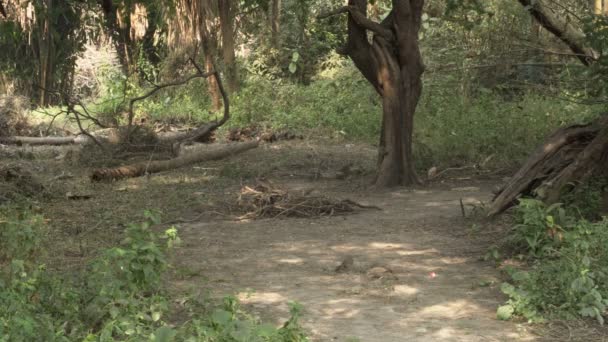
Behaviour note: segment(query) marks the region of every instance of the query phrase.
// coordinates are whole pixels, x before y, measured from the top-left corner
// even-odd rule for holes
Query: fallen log
[[[559,129],[549,137],[545,143],[538,147],[519,170],[496,195],[488,212],[488,216],[498,215],[516,203],[517,199],[523,196],[532,196],[549,203],[556,203],[569,186],[573,187],[583,182],[594,173],[606,167],[606,159],[608,155],[608,117],[604,117],[588,125],[577,125]]]
[[[95,182],[116,180],[124,178],[128,178],[137,177],[145,175],[178,168],[200,162],[220,159],[235,155],[257,147],[259,144],[259,140],[249,142],[234,144],[228,144],[220,148],[216,149],[196,151],[168,160],[145,162],[138,163],[115,168],[105,168],[94,170],[90,177],[91,181]]]
[[[10,136],[12,137],[0,137],[0,144],[11,145],[69,145],[77,143],[77,136],[63,137],[56,136],[42,137]]]
[[[93,132],[88,135],[82,134],[67,136],[49,136],[41,137],[19,136],[0,136],[0,144],[11,145],[30,145],[34,146],[49,145],[58,145],[87,144],[94,141],[91,137],[103,141],[115,142],[111,138],[111,136],[117,134],[115,128],[110,128],[108,129],[103,129]]]

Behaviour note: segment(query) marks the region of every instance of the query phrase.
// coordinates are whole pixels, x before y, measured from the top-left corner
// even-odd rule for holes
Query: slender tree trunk
[[[129,10],[120,9],[114,4],[112,0],[100,0],[100,4],[104,13],[105,25],[108,32],[111,38],[124,74],[129,75],[132,70],[130,42],[130,27],[125,27],[127,22],[130,24],[130,19],[123,16],[129,15]]]
[[[203,51],[205,71],[210,72],[215,70],[214,62],[217,55],[217,36],[214,31],[215,28],[212,21],[215,19],[213,2],[210,0],[203,0],[203,5],[201,9],[201,21],[200,30],[201,42]],[[209,92],[212,102],[212,110],[216,112],[221,109],[221,95],[216,80],[211,78],[207,80]]]
[[[280,46],[280,20],[281,4],[281,0],[272,0],[270,8],[270,16],[271,38],[271,42],[273,47],[278,49]]]
[[[596,15],[600,15],[603,14],[603,0],[595,0],[594,3],[594,12]]]
[[[39,76],[40,94],[38,103],[40,106],[44,106],[48,104],[48,92],[52,86],[53,60],[52,62],[53,51],[51,13],[53,5],[53,0],[45,0],[45,6],[44,21],[42,25],[42,29],[40,30],[39,47]]]
[[[154,6],[150,6],[147,13],[147,25],[145,33],[142,39],[142,51],[145,55],[148,60],[154,65],[158,65],[161,61],[158,55],[154,44],[155,36],[158,28],[157,25],[157,21],[155,18],[158,14]]]
[[[123,65],[123,70],[125,70],[127,75],[131,75],[135,70],[134,55],[133,51],[134,49],[131,37],[131,14],[132,8],[125,3],[125,7],[121,8],[117,11],[118,25],[118,46],[122,51],[118,53],[122,58],[121,62]]]
[[[231,0],[218,0],[220,21],[222,37],[222,51],[225,68],[226,79],[229,92],[235,92],[239,90],[239,85],[236,62],[235,53],[234,21],[234,7]]]

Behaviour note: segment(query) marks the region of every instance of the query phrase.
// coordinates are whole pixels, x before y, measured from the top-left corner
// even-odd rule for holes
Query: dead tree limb
[[[573,25],[571,21],[561,16],[553,9],[545,3],[545,0],[518,0],[542,26],[561,40],[574,52],[577,57],[583,64],[588,66],[598,59],[598,53],[591,48],[585,45],[585,33],[579,28]]]
[[[183,132],[171,133],[159,136],[159,140],[165,142],[184,142],[195,141],[209,134],[227,122],[230,117],[230,106],[228,96],[219,73],[214,66],[214,71],[208,72],[204,72],[200,66],[195,62],[193,58],[188,59],[198,72],[180,81],[159,85],[145,94],[141,96],[134,98],[129,101],[128,117],[129,121],[129,132],[131,127],[134,116],[134,104],[151,96],[160,90],[169,87],[177,86],[185,84],[196,78],[207,78],[213,76],[215,79],[222,97],[224,110],[223,117],[219,120],[212,121],[201,126],[189,132]]]
[[[488,215],[493,216],[501,213],[516,203],[517,199],[522,196],[534,196],[549,203],[558,201],[566,186],[570,183],[581,183],[602,165],[601,159],[608,150],[608,118],[603,118],[589,125],[577,125],[559,129],[544,142],[529,158],[514,176],[507,183],[494,199]]]
[[[523,196],[533,196],[549,203],[556,203],[564,193],[582,183],[594,174],[604,171],[608,162],[608,117],[605,115],[589,125],[577,125],[559,129],[552,135],[532,154],[519,171],[515,174],[495,197],[489,211],[488,216],[494,216],[501,213],[516,203],[517,199]],[[581,29],[574,26],[570,21],[563,18],[546,4],[546,0],[518,0],[543,27],[567,44],[585,66],[591,66],[600,55],[590,47],[585,45],[585,34]]]
[[[76,137],[57,137],[53,136],[45,137],[36,137],[14,136],[9,137],[0,137],[0,144],[13,145],[68,145],[76,143]]]
[[[216,160],[238,154],[257,147],[259,144],[259,140],[242,143],[230,144],[217,149],[197,151],[169,160],[145,162],[138,163],[115,168],[101,169],[94,170],[90,177],[91,181],[95,182],[116,180],[124,178],[131,178],[173,169],[205,161]]]

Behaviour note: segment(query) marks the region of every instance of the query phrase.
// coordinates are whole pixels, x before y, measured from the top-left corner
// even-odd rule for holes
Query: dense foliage
[[[190,58],[209,68],[219,68],[225,76],[232,69],[238,77],[230,95],[232,116],[225,128],[257,125],[331,137],[337,141],[356,140],[377,144],[381,129],[382,100],[349,60],[337,52],[346,41],[345,15],[318,21],[318,15],[343,4],[340,0],[232,0],[231,24],[235,36],[231,52],[223,40],[218,2],[209,0],[193,1],[71,1],[7,1],[8,16],[0,21],[0,92],[29,96],[48,122],[70,121],[73,117],[57,117],[70,101],[106,125],[125,124],[129,100],[165,83],[183,79],[194,72]],[[586,68],[560,39],[541,27],[517,0],[427,0],[419,39],[426,66],[423,94],[415,116],[414,149],[418,169],[476,166],[510,168],[518,164],[552,131],[563,125],[588,122],[604,113],[608,94],[608,15],[593,12],[588,0],[554,0],[555,12],[583,30],[585,43],[597,52],[597,60]],[[291,319],[280,329],[262,324],[240,310],[237,301],[229,296],[219,308],[207,302],[187,304],[190,315],[185,322],[170,321],[171,301],[162,285],[170,245],[179,241],[174,228],[159,236],[151,228],[157,218],[148,214],[148,221],[127,227],[123,244],[105,251],[78,274],[59,274],[46,270],[39,259],[45,239],[44,219],[26,211],[10,209],[0,215],[0,341],[124,340],[261,341],[306,341],[298,323],[301,307],[293,303]],[[599,184],[592,183],[588,189],[570,194],[573,204],[547,206],[535,200],[522,200],[519,209],[519,223],[513,231],[513,243],[530,267],[510,272],[511,280],[501,287],[510,300],[497,311],[502,320],[519,314],[532,322],[551,317],[591,317],[602,323],[608,302],[608,221],[596,217]],[[200,78],[182,86],[163,89],[135,106],[136,122],[194,124],[216,118],[214,85]],[[388,0],[369,1],[369,17],[380,22],[385,19],[392,5]],[[237,56],[232,66],[224,56]]]
[[[502,284],[502,290],[509,298],[508,302],[498,309],[498,318],[507,320],[514,314],[522,316],[531,321],[537,321],[546,318],[557,318],[590,317],[597,320],[600,324],[604,323],[604,315],[608,305],[608,220],[604,219],[597,222],[592,222],[575,214],[576,210],[572,210],[559,204],[548,206],[537,200],[526,199],[521,201],[518,212],[519,223],[515,228],[512,241],[521,248],[530,262],[530,268],[525,270],[510,269],[511,282]]]
[[[308,340],[297,323],[302,308],[296,303],[291,304],[291,318],[279,330],[272,325],[262,324],[240,310],[237,299],[228,296],[222,305],[214,306],[211,302],[185,301],[189,314],[186,320],[176,321],[171,319],[171,300],[163,286],[163,274],[169,264],[167,254],[173,245],[180,242],[174,227],[159,235],[150,227],[158,221],[158,216],[146,212],[147,221],[140,224],[133,224],[126,228],[124,241],[121,245],[104,251],[89,264],[88,268],[77,274],[59,274],[47,270],[44,264],[40,264],[40,254],[43,250],[46,230],[43,218],[25,211],[3,209],[0,223],[0,341],[32,341],[36,340],[53,341],[140,341],[144,340],[161,341],[284,341],[295,342]]]

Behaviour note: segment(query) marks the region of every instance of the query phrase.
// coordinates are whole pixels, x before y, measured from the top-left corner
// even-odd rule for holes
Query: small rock
[[[392,270],[386,267],[378,266],[377,266],[370,269],[366,272],[367,276],[372,279],[398,280],[397,279]]]
[[[354,258],[351,256],[347,256],[342,262],[335,270],[336,273],[343,273],[348,272],[352,270],[354,266]]]

